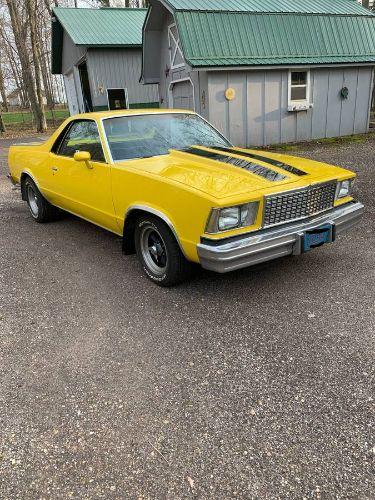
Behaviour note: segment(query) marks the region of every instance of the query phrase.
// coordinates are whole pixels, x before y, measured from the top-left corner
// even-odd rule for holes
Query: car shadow
[[[273,289],[277,289],[279,294],[284,287],[294,286],[302,290],[306,285],[306,278],[311,279],[328,280],[334,267],[334,259],[329,258],[330,248],[328,244],[326,249],[318,249],[307,254],[298,256],[288,256],[227,273],[221,274],[203,269],[198,264],[194,265],[192,274],[188,280],[174,287],[163,289],[163,296],[173,298],[195,295],[208,295],[213,298],[225,292],[227,295],[230,291],[232,301],[238,295],[242,295],[245,289],[249,291],[262,289],[272,296]],[[64,235],[74,240],[77,247],[83,244],[86,249],[89,244],[99,249],[103,252],[107,252],[108,258],[113,259],[112,265],[116,268],[121,265],[117,272],[119,279],[128,281],[131,286],[139,285],[151,291],[158,287],[144,276],[135,255],[123,255],[121,244],[123,238],[69,213],[63,212],[60,220],[54,223],[59,232],[63,229]],[[84,235],[85,241],[81,240]],[[102,252],[99,257],[103,258]],[[92,252],[96,251],[93,247]]]

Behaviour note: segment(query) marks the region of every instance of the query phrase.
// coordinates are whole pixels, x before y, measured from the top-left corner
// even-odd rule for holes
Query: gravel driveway
[[[122,256],[120,238],[69,215],[59,222],[42,225],[33,222],[17,190],[13,192],[2,170],[0,184],[0,499],[54,498],[211,499],[246,498],[303,498],[374,499],[375,438],[374,434],[375,230],[375,137],[360,143],[309,146],[296,153],[354,169],[359,175],[355,195],[366,204],[366,214],[360,226],[334,243],[299,257],[291,257],[224,276],[201,272],[189,283],[170,290],[158,288],[142,276],[135,257]]]

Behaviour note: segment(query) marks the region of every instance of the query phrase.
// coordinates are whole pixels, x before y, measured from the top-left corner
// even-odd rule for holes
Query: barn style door
[[[179,81],[171,82],[170,87],[170,104],[172,108],[178,109],[195,110],[194,95],[194,90],[193,85],[190,79],[185,79]]]

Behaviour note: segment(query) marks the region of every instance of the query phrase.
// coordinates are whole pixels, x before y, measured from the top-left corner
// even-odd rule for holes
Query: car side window
[[[97,126],[94,121],[86,120],[82,120],[78,121],[74,121],[61,142],[56,154],[61,155],[59,156],[73,157],[76,151],[88,151],[91,155],[91,160],[99,162],[105,162],[105,159],[103,151]]]

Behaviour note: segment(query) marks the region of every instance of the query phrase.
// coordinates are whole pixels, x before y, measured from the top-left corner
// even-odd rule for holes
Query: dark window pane
[[[127,109],[127,106],[125,89],[108,89],[107,91],[108,95],[108,99],[109,109],[112,110],[123,109]]]
[[[307,83],[307,72],[292,72],[291,75],[291,80],[292,86],[295,85],[306,85]]]
[[[62,156],[73,157],[76,151],[85,151],[90,152],[92,161],[106,162],[104,156],[96,123],[92,121],[77,121],[73,123],[60,146],[58,154]]]
[[[57,154],[57,153],[64,138],[71,126],[71,123],[70,123],[64,127],[63,131],[62,131],[53,145],[51,152]]]
[[[307,99],[306,92],[306,87],[292,87],[291,90],[291,99],[292,101],[299,100],[305,100]]]

